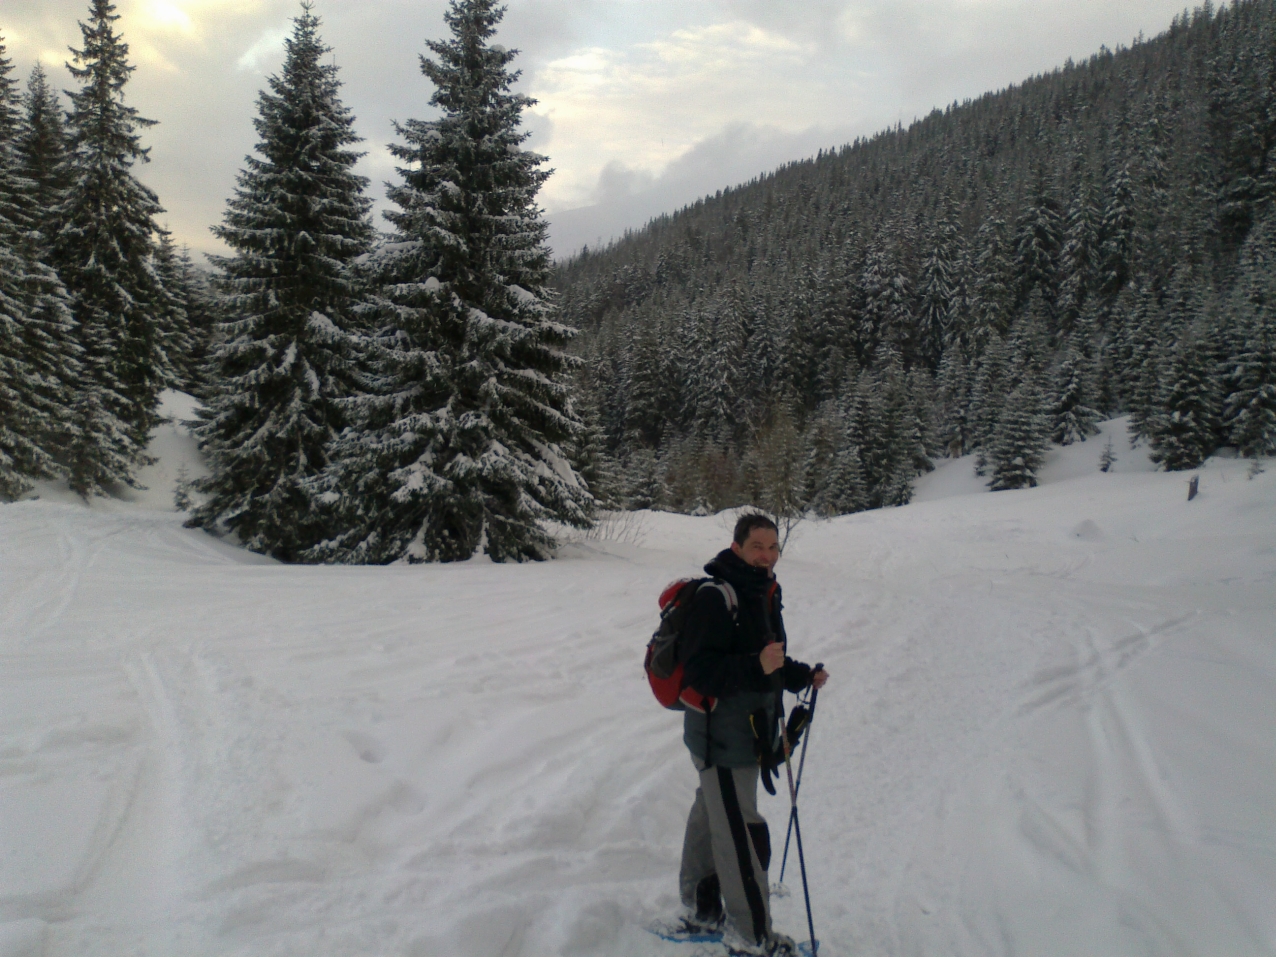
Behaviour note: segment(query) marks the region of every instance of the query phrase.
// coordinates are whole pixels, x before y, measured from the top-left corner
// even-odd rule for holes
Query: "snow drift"
[[[0,955],[292,955],[649,955],[660,952],[640,925],[674,908],[681,830],[695,780],[673,716],[652,701],[639,665],[662,585],[697,568],[729,538],[725,519],[648,514],[619,541],[581,541],[548,564],[344,568],[280,566],[183,527],[171,501],[178,468],[199,469],[190,436],[176,423],[160,430],[150,492],[86,507],[46,485],[37,499],[0,508]],[[1051,453],[1041,489],[987,494],[962,460],[921,479],[915,505],[803,526],[781,565],[793,653],[832,672],[813,730],[801,803],[816,926],[828,954],[1276,954],[1276,637],[1276,468],[1247,480],[1245,462],[1212,459],[1190,504],[1184,475],[1153,472],[1115,423],[1116,471],[1096,471],[1104,437]],[[776,927],[802,935],[801,893],[776,902]],[[788,800],[762,798],[774,832],[783,830]]]

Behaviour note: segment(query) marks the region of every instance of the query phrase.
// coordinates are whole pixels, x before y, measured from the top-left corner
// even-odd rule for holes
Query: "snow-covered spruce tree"
[[[1099,253],[1098,213],[1092,189],[1088,181],[1083,181],[1078,187],[1067,213],[1064,237],[1059,259],[1060,284],[1057,307],[1057,314],[1060,327],[1070,331],[1079,320],[1097,280]]]
[[[857,331],[857,352],[871,356],[876,354],[881,343],[908,337],[913,328],[913,318],[909,304],[912,296],[907,275],[888,246],[884,237],[880,237],[869,244],[860,281],[864,297],[864,303]]]
[[[1232,359],[1225,364],[1223,421],[1230,441],[1245,457],[1255,458],[1276,454],[1276,279],[1271,272],[1276,256],[1276,220],[1269,216],[1253,229],[1242,250],[1240,273],[1229,303],[1230,317],[1238,332]]]
[[[1035,196],[1016,221],[1016,261],[1020,286],[1018,302],[1026,304],[1035,293],[1039,292],[1052,320],[1058,291],[1058,262],[1064,236],[1064,220],[1058,204],[1047,191],[1043,174],[1039,172]]]
[[[128,47],[113,28],[118,17],[110,0],[91,0],[89,21],[80,23],[84,47],[72,51],[76,65],[69,68],[81,87],[72,93],[69,117],[69,184],[63,201],[54,214],[58,230],[52,241],[52,262],[69,294],[84,353],[86,376],[78,391],[77,428],[81,431],[74,445],[70,464],[72,487],[84,495],[103,492],[113,482],[132,483],[134,470],[144,459],[144,447],[156,419],[159,394],[171,379],[171,369],[162,348],[165,295],[153,262],[157,229],[154,218],[162,210],[155,194],[136,179],[131,168],[148,158],[137,131],[154,124],[123,103],[123,90],[133,69],[127,62]]]
[[[1007,396],[988,451],[988,458],[992,474],[988,485],[993,491],[1037,487],[1037,474],[1043,462],[1048,439],[1048,420],[1042,412],[1041,391],[1030,381],[1025,381]]]
[[[1098,413],[1089,406],[1086,383],[1079,358],[1074,355],[1068,355],[1063,359],[1057,372],[1055,396],[1050,412],[1052,441],[1065,446],[1077,441],[1083,442],[1090,436],[1098,433]]]
[[[753,437],[752,446],[741,462],[744,489],[750,504],[759,507],[779,520],[787,520],[790,524],[804,512],[809,493],[805,486],[805,458],[802,437],[798,431],[793,410],[780,404]]]
[[[25,358],[34,373],[34,392],[49,415],[50,426],[44,437],[44,446],[58,461],[60,472],[66,463],[69,448],[79,438],[75,409],[84,373],[81,361],[83,354],[66,289],[51,264],[51,243],[56,225],[56,214],[65,195],[69,172],[61,106],[38,63],[31,74],[23,101],[25,113],[16,141],[17,175],[27,181],[17,206],[24,215],[19,251],[25,262]]]
[[[912,496],[912,484],[919,474],[933,469],[928,450],[930,429],[927,401],[918,388],[919,376],[929,384],[930,376],[923,372],[911,377],[904,372],[897,357],[889,355],[876,369],[859,377],[855,389],[846,404],[848,443],[857,447],[862,468],[867,508],[907,505]]]
[[[625,499],[625,507],[631,510],[654,508],[659,508],[665,503],[667,496],[662,482],[660,464],[655,453],[650,448],[638,447],[632,451],[623,468],[622,477]]]
[[[352,171],[360,155],[349,147],[360,141],[353,129],[354,118],[340,100],[337,67],[321,62],[330,49],[319,38],[319,21],[305,4],[286,43],[283,70],[258,97],[257,155],[248,157],[217,234],[236,254],[216,259],[226,316],[212,364],[212,386],[197,433],[210,456],[211,475],[195,484],[207,498],[194,512],[188,525],[235,532],[248,548],[291,562],[326,535],[322,509],[315,508],[313,481],[328,463],[328,446],[347,423],[339,401],[352,390],[356,347],[346,331],[357,289],[348,264],[367,249],[371,238],[366,180]]]
[[[1148,437],[1152,450],[1150,458],[1168,471],[1188,470],[1198,467],[1215,451],[1219,429],[1219,401],[1210,358],[1204,343],[1192,336],[1178,344],[1168,369],[1168,378],[1158,404],[1158,415],[1149,423]]]
[[[605,446],[601,417],[598,411],[596,401],[592,395],[584,394],[579,404],[582,427],[567,445],[568,457],[573,469],[589,490],[600,508],[611,509],[618,507],[621,495],[621,481],[618,465]]]
[[[940,449],[953,458],[965,455],[973,445],[972,423],[971,419],[973,378],[971,369],[959,343],[954,341],[945,351],[935,383],[935,396],[937,423],[937,438]]]
[[[1111,299],[1119,295],[1133,277],[1140,238],[1138,233],[1135,201],[1130,163],[1110,168],[1106,189],[1105,205],[1100,225],[1100,262],[1097,283],[1102,294]]]
[[[24,98],[25,114],[24,123],[18,139],[18,156],[21,174],[32,183],[28,196],[31,213],[46,242],[51,241],[56,230],[57,214],[69,185],[70,170],[67,160],[67,141],[61,105],[55,91],[50,87],[42,67],[38,63],[32,70]]]
[[[822,500],[811,503],[818,513],[828,516],[853,513],[867,508],[867,496],[864,484],[863,468],[858,447],[848,442],[836,451],[828,474]]]
[[[868,507],[863,464],[856,444],[857,424],[853,402],[830,400],[822,405],[812,420],[805,437],[807,447],[804,482],[809,497],[807,504],[808,509],[823,518],[860,511]],[[853,379],[847,382],[853,394],[857,388]]]
[[[1123,323],[1118,332],[1118,346],[1126,380],[1123,384],[1124,404],[1129,412],[1128,430],[1132,448],[1148,436],[1160,412],[1159,399],[1161,379],[1173,341],[1157,337],[1156,320],[1158,313],[1153,295],[1148,288],[1136,291],[1128,287],[1118,300],[1118,304],[1129,304],[1120,314]]]
[[[219,317],[221,313],[218,294],[214,291],[211,274],[196,266],[187,247],[183,247],[177,255],[175,266],[176,285],[170,287],[185,310],[190,347],[184,363],[185,383],[179,387],[202,398],[211,398],[212,357],[219,339]]]
[[[1116,414],[1119,403],[1118,399],[1119,383],[1114,367],[1116,361],[1114,344],[1110,335],[1104,331],[1098,296],[1089,296],[1069,338],[1071,344],[1078,354],[1083,373],[1092,386],[1091,403],[1102,418],[1108,418]]]
[[[344,529],[315,553],[317,557],[346,562],[443,561],[467,559],[481,549],[496,561],[546,558],[554,545],[545,522],[587,526],[593,499],[571,468],[564,450],[582,426],[572,408],[566,374],[576,363],[562,348],[575,331],[557,322],[549,288],[549,252],[535,195],[549,173],[540,169],[544,157],[522,150],[521,114],[533,101],[509,90],[520,74],[508,68],[517,53],[489,43],[504,12],[494,0],[453,0],[445,16],[452,38],[427,43],[435,59],[422,57],[422,71],[436,88],[430,102],[443,112],[438,121],[409,120],[398,129],[403,141],[391,148],[402,164],[402,181],[388,191],[395,208],[387,215],[399,234],[379,258],[383,287],[371,305],[381,345],[373,352],[379,391],[362,404],[360,424],[339,441],[329,491],[339,497]]]
[[[75,435],[72,386],[79,377],[78,348],[65,291],[53,269],[42,260],[47,250],[30,202],[35,185],[23,175],[20,159],[20,107],[5,50],[0,42],[0,498],[13,499],[29,488],[28,478],[48,478],[62,472],[68,449]]]
[[[0,500],[13,500],[31,488],[28,478],[51,476],[55,464],[41,442],[47,428],[45,411],[33,399],[35,373],[25,356],[24,328],[26,320],[26,265],[19,249],[24,229],[20,198],[31,185],[17,175],[15,151],[19,114],[11,65],[0,37]]]
[[[931,240],[931,249],[921,266],[919,285],[920,311],[918,316],[920,356],[932,371],[938,370],[946,343],[952,339],[958,316],[964,308],[964,277],[960,274],[967,256],[955,211],[950,205],[941,216]]]
[[[653,449],[659,444],[671,401],[668,386],[669,363],[672,359],[668,350],[663,349],[661,337],[652,325],[634,323],[623,346],[624,370],[623,381],[627,399],[624,415],[625,445],[630,448],[640,446]]]
[[[973,382],[968,416],[971,446],[979,451],[975,474],[984,475],[997,426],[1008,394],[1013,387],[1011,345],[999,334],[991,333],[984,351],[973,374]]]
[[[971,343],[975,356],[982,352],[991,335],[1005,335],[1014,318],[1016,277],[1004,221],[990,216],[980,225],[975,242],[975,264],[971,306]]]
[[[1106,473],[1110,472],[1117,461],[1117,459],[1110,436],[1100,456],[1099,463],[1099,468],[1101,472]]]
[[[740,373],[743,365],[744,343],[738,315],[728,308],[718,307],[709,313],[697,316],[697,332],[683,341],[696,342],[698,346],[693,355],[688,385],[689,399],[697,431],[725,439],[737,434],[745,423],[740,421],[741,401]]]
[[[165,292],[164,312],[162,326],[164,351],[170,360],[174,375],[172,385],[186,390],[191,379],[191,362],[194,344],[189,321],[188,303],[191,297],[186,284],[186,275],[181,257],[172,240],[171,234],[164,229],[161,234],[155,253],[155,266]]]

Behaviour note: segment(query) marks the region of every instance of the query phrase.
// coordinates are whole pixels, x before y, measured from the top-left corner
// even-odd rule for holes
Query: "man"
[[[810,686],[821,688],[829,675],[786,656],[780,590],[773,569],[780,556],[776,525],[763,514],[746,514],[737,521],[731,546],[705,566],[706,573],[732,589],[737,607],[733,615],[726,589],[705,583],[694,595],[681,635],[685,685],[718,700],[711,712],[685,711],[684,737],[701,780],[686,825],[680,876],[680,891],[685,910],[679,929],[687,935],[721,928],[730,954],[784,957],[798,953],[792,939],[773,932],[770,923],[768,869],[772,850],[767,824],[757,811],[757,785],[760,774],[772,775],[783,758],[780,741],[783,691],[798,692]]]

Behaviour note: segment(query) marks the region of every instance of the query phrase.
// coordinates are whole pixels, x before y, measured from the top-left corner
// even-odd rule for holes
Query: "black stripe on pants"
[[[765,904],[754,874],[748,832],[740,806],[733,776],[730,769],[718,767],[717,772],[724,807],[737,857],[740,872],[753,923],[755,941],[760,944],[766,937],[767,916]]]

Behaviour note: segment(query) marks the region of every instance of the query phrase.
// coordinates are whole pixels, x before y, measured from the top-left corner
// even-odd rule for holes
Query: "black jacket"
[[[812,668],[787,656],[783,668],[768,676],[764,674],[758,654],[772,640],[786,641],[779,584],[768,571],[750,566],[728,548],[704,567],[707,574],[732,585],[740,605],[734,622],[720,589],[702,586],[691,603],[683,628],[681,649],[686,685],[719,701],[711,716],[688,710],[684,718],[684,741],[699,761],[725,767],[747,767],[757,761],[749,715],[763,709],[773,746],[778,745],[783,690],[798,692],[811,684]]]

